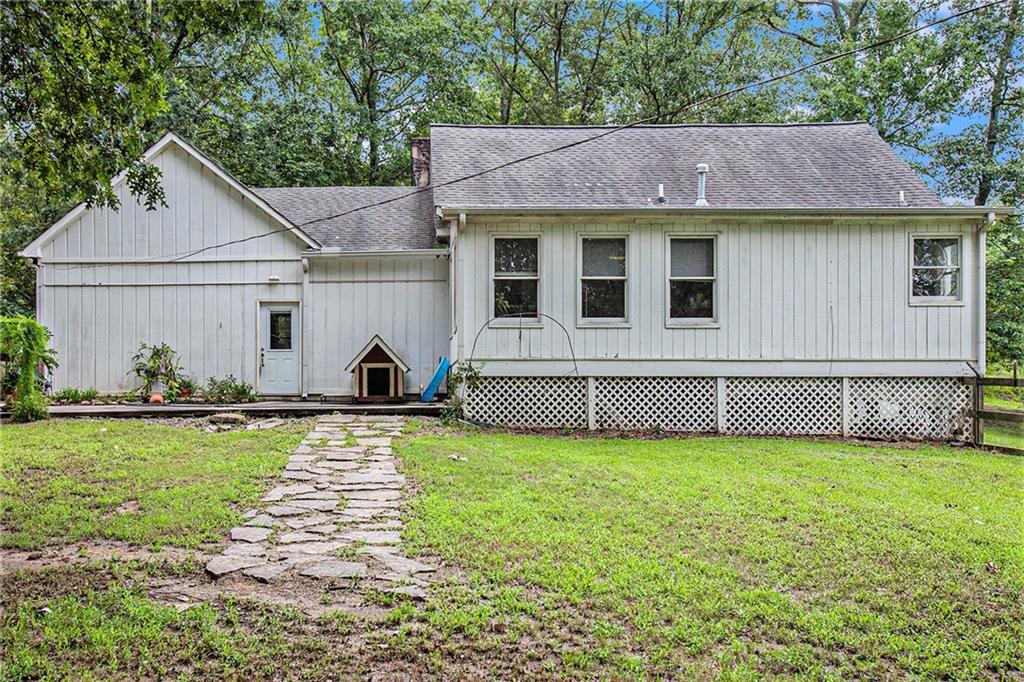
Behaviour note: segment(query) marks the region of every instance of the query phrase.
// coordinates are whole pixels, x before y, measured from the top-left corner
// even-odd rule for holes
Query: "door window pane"
[[[292,346],[292,313],[289,311],[270,311],[269,316],[270,319],[269,324],[269,346],[271,350],[291,350]]]
[[[582,317],[587,318],[614,318],[621,319],[625,318],[625,279],[612,280],[592,279],[582,281]]]
[[[583,258],[583,277],[626,277],[625,238],[584,238],[582,242]]]

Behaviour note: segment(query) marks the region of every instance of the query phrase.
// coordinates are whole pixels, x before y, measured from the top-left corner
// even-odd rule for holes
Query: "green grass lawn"
[[[0,439],[0,547],[31,549],[49,544],[103,538],[146,544],[197,547],[204,543],[220,541],[247,506],[262,496],[266,477],[278,474],[290,452],[305,434],[301,425],[288,430],[240,431],[210,434],[196,429],[157,425],[131,420],[51,420],[23,425],[5,424]]]
[[[5,577],[0,642],[0,679],[219,678],[335,679],[339,676],[389,678],[759,678],[779,676],[875,679],[889,677],[1012,678],[1024,669],[1024,459],[949,448],[894,449],[792,439],[599,440],[450,431],[413,437],[395,448],[418,487],[404,536],[411,553],[440,555],[453,572],[421,606],[383,594],[374,598],[384,615],[308,617],[294,610],[223,599],[180,612],[145,596],[149,574],[197,575],[202,564],[69,566]],[[31,526],[22,544],[54,542],[83,527],[83,537],[112,537],[101,522],[128,499],[137,501],[145,518],[116,535],[147,543],[192,544],[224,532],[234,518],[233,504],[259,495],[261,475],[277,468],[300,434],[266,432],[213,434],[127,422],[54,422],[4,431],[4,499],[22,525],[30,522],[29,507],[69,506],[81,496],[91,513]],[[166,520],[146,495],[176,488],[199,491],[182,497]],[[53,490],[41,484],[43,471],[69,479]],[[37,453],[16,467],[5,460],[20,449]],[[119,455],[131,443],[136,456]]]
[[[1024,423],[990,420],[986,420],[984,426],[984,439],[986,444],[1015,448],[1024,450]],[[1024,402],[1018,400],[1011,396],[1008,389],[1005,397],[995,396],[987,394],[985,398],[985,408],[1000,411],[1024,412]]]
[[[791,675],[876,677],[914,675],[972,678],[1024,670],[1024,459],[943,448],[900,450],[793,440],[702,439],[653,441],[569,440],[522,436],[423,437],[400,449],[408,467],[423,487],[409,536],[418,548],[439,553],[491,586],[516,586],[542,605],[544,629],[531,637],[551,637],[559,631],[576,633],[561,648],[564,663],[596,675],[711,676]]]
[[[1024,412],[1024,402],[1014,399],[990,396],[985,396],[985,404],[986,408],[1005,411],[1011,411]]]

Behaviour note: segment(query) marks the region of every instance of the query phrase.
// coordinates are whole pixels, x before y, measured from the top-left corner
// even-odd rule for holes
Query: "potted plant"
[[[152,405],[165,402],[164,394],[169,392],[176,386],[181,367],[178,361],[178,355],[166,342],[159,345],[150,345],[142,343],[137,352],[132,358],[132,366],[130,371],[142,382],[139,389],[140,397],[147,398]]]

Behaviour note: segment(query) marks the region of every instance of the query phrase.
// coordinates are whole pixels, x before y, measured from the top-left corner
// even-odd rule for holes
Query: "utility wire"
[[[207,251],[246,242],[352,214],[403,200],[422,193],[468,181],[527,161],[593,142],[624,130],[655,121],[665,116],[674,116],[694,108],[756,88],[778,82],[834,61],[891,44],[956,19],[1002,4],[1008,0],[994,0],[982,5],[956,12],[923,25],[861,47],[853,48],[825,57],[784,73],[730,89],[690,102],[668,112],[647,117],[609,128],[595,135],[521,157],[475,172],[436,184],[431,184],[388,199],[360,206],[338,213],[307,221],[284,228],[204,247],[193,251],[153,259],[168,259],[172,262],[183,260]]]

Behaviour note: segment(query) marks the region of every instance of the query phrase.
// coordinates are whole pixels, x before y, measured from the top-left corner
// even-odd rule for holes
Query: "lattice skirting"
[[[484,377],[473,389],[466,391],[464,408],[467,418],[490,424],[515,427],[566,428],[586,428],[588,424],[587,417],[587,380],[580,377]]]
[[[910,377],[906,378],[853,378],[849,380],[850,432],[852,436],[879,438],[901,438],[943,440],[970,440],[973,432],[972,388],[955,378],[935,377]]]
[[[743,377],[725,379],[723,432],[732,434],[775,435],[838,435],[842,433],[842,379],[830,378]]]
[[[629,430],[657,428],[668,431],[693,432],[710,432],[716,429],[716,386],[714,378],[700,377],[596,377],[593,392],[596,428]]]
[[[468,418],[490,424],[517,427],[620,429],[657,429],[680,432],[715,432],[756,435],[849,435],[868,438],[899,439],[971,440],[972,428],[972,388],[955,378],[914,377],[814,378],[756,377],[524,377],[488,376],[465,395],[465,411]]]

